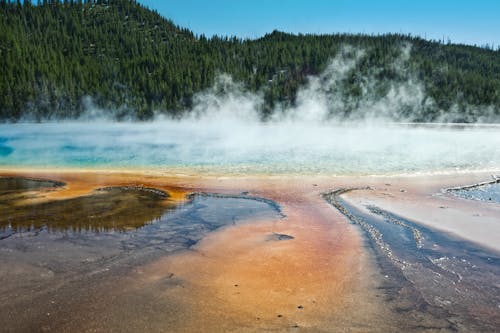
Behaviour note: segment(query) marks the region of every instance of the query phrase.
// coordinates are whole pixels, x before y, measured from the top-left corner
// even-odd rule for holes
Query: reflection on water
[[[275,203],[269,200],[244,196],[229,196],[202,193],[188,196],[189,202],[178,207],[168,199],[167,193],[157,189],[141,187],[125,186],[101,188],[87,195],[74,198],[37,203],[30,203],[26,193],[46,188],[53,188],[64,184],[57,182],[17,177],[1,177],[0,182],[0,205],[2,212],[0,219],[0,229],[3,233],[3,238],[14,233],[38,232],[42,229],[48,232],[70,232],[75,233],[129,231],[155,223],[154,227],[137,230],[135,234],[157,234],[165,227],[171,231],[184,228],[181,234],[199,229],[200,236],[227,224],[235,223],[239,219],[246,219],[251,217],[268,216],[270,211],[276,214],[281,210]],[[178,209],[174,212],[170,212],[174,208]],[[30,197],[37,197],[34,193]]]
[[[381,287],[385,290],[389,300],[395,311],[404,315],[409,326],[418,329],[439,329],[449,331],[461,331],[494,332],[500,327],[500,287],[497,280],[500,275],[500,255],[491,252],[412,222],[402,217],[373,206],[367,206],[369,214],[363,212],[342,199],[341,194],[349,190],[339,190],[325,195],[325,199],[337,208],[353,222],[361,227],[365,233],[369,244],[376,256],[385,279]]]
[[[205,193],[189,195],[187,203],[175,204],[168,200],[168,194],[156,189],[140,187],[112,187],[102,188],[84,196],[69,199],[30,204],[23,195],[25,190],[39,189],[51,186],[58,186],[59,183],[21,178],[0,178],[0,204],[2,211],[0,218],[0,240],[6,245],[6,239],[11,237],[13,242],[25,243],[27,237],[34,238],[45,247],[50,247],[46,243],[54,239],[91,246],[95,249],[102,248],[105,255],[106,249],[142,249],[150,246],[168,252],[189,248],[210,232],[226,225],[232,225],[251,218],[282,218],[280,207],[270,200],[245,196],[231,196]],[[5,198],[12,193],[20,194],[23,199],[23,203]]]
[[[0,242],[0,314],[1,330],[17,332],[48,331],[65,331],[60,328],[72,321],[72,328],[90,324],[97,313],[79,313],[80,305],[111,302],[110,308],[119,309],[108,297],[117,280],[124,278],[135,268],[168,254],[190,249],[208,233],[221,227],[241,223],[252,218],[280,219],[282,215],[277,205],[270,201],[244,196],[223,196],[211,194],[192,195],[185,203],[173,207],[161,191],[153,189],[122,187],[106,188],[78,198],[17,206],[12,202],[2,201],[7,192],[18,191],[40,185],[24,179],[3,179],[0,204],[8,208],[0,215],[0,223],[4,229]],[[135,305],[139,314],[148,313],[147,304],[137,299]],[[123,326],[119,331],[142,331]],[[175,276],[164,283],[179,283]]]
[[[0,177],[0,195],[4,195],[15,192],[19,192],[31,190],[35,190],[45,188],[54,188],[65,185],[63,183],[55,181],[39,179],[35,179],[19,177]]]
[[[138,228],[156,219],[160,218],[168,205],[164,203],[166,195],[161,193],[138,188],[127,188],[118,187],[98,190],[88,195],[76,198],[31,204],[29,203],[19,204],[17,200],[3,200],[2,205],[3,213],[0,217],[0,226],[4,233],[20,232],[45,228],[49,231],[71,231],[75,232],[90,231],[125,230],[129,228]],[[0,181],[0,197],[13,191],[20,193],[18,185],[29,185],[30,180],[19,180]]]
[[[28,201],[33,198],[37,198],[37,193],[43,190],[51,190],[64,185],[63,183],[49,180],[35,179],[16,177],[0,177],[0,239],[4,238],[11,234],[13,226],[10,223],[11,219],[15,218],[16,205],[22,201]]]

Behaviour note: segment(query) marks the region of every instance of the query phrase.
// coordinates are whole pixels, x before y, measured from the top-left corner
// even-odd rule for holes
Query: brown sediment
[[[65,200],[87,194],[95,189],[110,186],[140,186],[157,188],[182,198],[187,192],[204,191],[231,194],[245,192],[277,202],[286,216],[283,220],[263,220],[225,228],[210,234],[191,251],[168,256],[156,262],[137,269],[142,274],[132,274],[123,288],[130,291],[129,296],[143,297],[145,292],[174,276],[185,288],[157,289],[155,301],[171,307],[182,309],[176,318],[167,318],[157,326],[168,325],[171,331],[200,331],[200,326],[209,331],[274,329],[287,330],[296,326],[315,330],[328,329],[335,325],[366,328],[365,319],[370,318],[371,323],[380,321],[380,327],[384,327],[380,314],[384,311],[376,298],[373,278],[375,271],[363,249],[362,240],[354,228],[346,223],[343,217],[320,198],[321,186],[314,186],[299,179],[288,179],[197,177],[171,177],[167,175],[136,175],[124,173],[63,172],[45,172],[10,172],[11,176],[26,176],[58,180],[66,184],[63,189],[43,194],[43,200]],[[275,233],[293,236],[293,240],[270,242],[268,236]],[[127,321],[142,321],[123,310],[116,318]],[[92,304],[93,308],[99,308],[99,304]],[[104,319],[101,328],[107,327]]]
[[[128,172],[112,171],[73,170],[21,169],[0,169],[0,175],[4,177],[25,177],[40,180],[54,181],[64,183],[64,186],[58,187],[56,191],[42,192],[36,202],[58,199],[68,199],[88,194],[93,191],[101,188],[110,187],[120,187],[155,188],[167,192],[170,200],[179,201],[184,201],[185,197],[189,190],[172,184],[169,179],[176,177],[165,177],[151,176],[140,174],[136,174]]]
[[[57,180],[65,183],[64,188],[40,194],[39,201],[66,200],[88,194],[99,188],[111,186],[156,188],[168,192],[173,200],[183,201],[188,193],[204,191],[232,195],[243,193],[272,200],[279,204],[285,217],[281,219],[260,220],[223,228],[208,235],[190,250],[167,256],[148,264],[136,267],[124,276],[110,278],[112,285],[107,284],[106,295],[93,294],[92,301],[83,301],[75,311],[91,313],[93,319],[90,323],[83,314],[69,314],[73,320],[67,321],[59,326],[60,331],[88,330],[107,331],[135,331],[146,328],[150,331],[196,332],[203,331],[256,331],[269,330],[286,331],[297,329],[308,331],[323,331],[382,332],[399,330],[405,327],[404,318],[393,313],[384,300],[384,292],[378,289],[383,278],[375,265],[373,255],[366,248],[362,237],[355,227],[347,223],[347,219],[322,199],[320,194],[334,187],[369,185],[376,189],[351,198],[361,206],[376,200],[385,208],[395,197],[398,206],[417,200],[417,206],[423,202],[430,206],[438,204],[431,195],[461,180],[452,177],[394,178],[321,177],[289,176],[278,177],[256,176],[228,177],[224,176],[174,175],[163,172],[154,173],[71,171],[8,170],[0,173],[12,176],[25,176]],[[276,234],[288,235],[294,238],[281,241],[269,241],[269,236]],[[456,200],[444,196],[438,200],[451,201]],[[425,185],[421,179],[431,179]]]
[[[182,304],[190,317],[190,322],[179,322],[174,331],[197,331],[201,321],[207,331],[278,329],[285,330],[296,327],[320,330],[330,329],[344,320],[350,320],[363,328],[362,317],[375,320],[378,312],[374,305],[374,295],[368,291],[366,277],[362,272],[370,267],[362,250],[359,237],[336,213],[322,201],[293,196],[284,205],[281,201],[286,218],[282,221],[257,221],[234,228],[228,228],[209,235],[193,251],[169,257],[141,269],[141,282],[147,285],[161,281],[172,273],[189,287],[174,294],[178,303]],[[267,242],[267,236],[273,233],[282,233],[294,236],[293,240],[282,242]],[[171,290],[164,293],[172,298]]]

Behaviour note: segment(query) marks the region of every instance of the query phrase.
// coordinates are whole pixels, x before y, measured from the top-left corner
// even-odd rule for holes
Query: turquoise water
[[[256,172],[273,173],[292,173],[375,174],[464,170],[500,169],[500,127],[470,127],[466,128],[389,126],[376,125],[368,126],[286,123],[263,124],[225,121],[208,122],[184,121],[179,122],[169,121],[146,123],[58,123],[36,124],[0,124],[0,166],[53,167],[94,167],[98,168],[127,167],[153,167],[157,168],[192,167],[204,171],[220,171],[240,173]]]

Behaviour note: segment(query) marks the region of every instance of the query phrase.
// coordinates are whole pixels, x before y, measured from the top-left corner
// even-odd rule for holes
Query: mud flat
[[[173,174],[165,171],[3,170],[1,175],[15,179],[49,180],[58,186],[42,186],[28,191],[22,188],[0,196],[0,200],[10,211],[10,221],[1,222],[9,235],[0,241],[0,317],[7,331],[104,332],[294,331],[315,332],[413,332],[494,331],[498,314],[498,256],[495,251],[495,236],[467,232],[470,221],[463,219],[466,230],[451,222],[457,216],[475,216],[490,232],[496,231],[499,211],[495,204],[460,198],[440,190],[483,180],[485,174],[436,177],[339,177],[291,175],[281,176],[252,175],[244,176]],[[343,193],[334,191],[353,187],[366,189]],[[443,219],[443,224],[428,219],[435,214]],[[366,228],[355,219],[368,221]],[[428,207],[423,214],[417,207]]]

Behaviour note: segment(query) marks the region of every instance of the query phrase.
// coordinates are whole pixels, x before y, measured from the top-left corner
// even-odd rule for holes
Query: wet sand
[[[500,205],[492,202],[473,200],[458,197],[446,191],[447,189],[491,180],[491,174],[466,174],[444,175],[433,177],[395,177],[386,179],[381,182],[365,182],[371,189],[350,192],[344,196],[351,203],[361,208],[372,205],[385,209],[406,218],[414,220],[423,225],[448,233],[496,252],[500,252]]]
[[[426,227],[421,224],[370,204],[363,207],[354,206],[344,199],[347,195],[365,189],[342,189],[324,194],[325,199],[340,211],[364,232],[385,278],[382,287],[387,290],[388,300],[394,310],[407,316],[408,323],[415,322],[421,328],[430,328],[451,331],[495,332],[500,324],[499,314],[500,292],[498,281],[500,274],[500,255],[496,252],[466,242],[452,234]]]
[[[228,225],[210,232],[186,250],[127,261],[127,265],[109,265],[97,280],[75,278],[74,288],[51,288],[52,292],[40,298],[49,302],[50,316],[32,309],[19,314],[2,312],[2,319],[12,331],[131,331],[195,332],[200,331],[276,331],[333,332],[338,331],[367,332],[456,330],[457,326],[449,325],[450,317],[426,318],[422,325],[418,307],[413,317],[399,313],[388,300],[388,292],[384,288],[384,272],[365,235],[342,214],[322,198],[321,194],[336,188],[370,186],[376,190],[351,192],[345,199],[361,209],[371,203],[407,217],[440,230],[449,231],[474,243],[494,249],[498,239],[490,233],[500,231],[498,206],[484,206],[442,193],[440,189],[484,179],[485,174],[424,177],[360,177],[242,176],[170,174],[166,172],[99,172],[87,170],[1,170],[0,174],[6,176],[21,176],[55,180],[65,183],[63,188],[41,192],[30,199],[37,203],[74,199],[100,188],[112,186],[156,188],[167,192],[172,202],[184,203],[189,192],[209,192],[235,196],[242,194],[272,200],[278,204],[284,217],[255,217],[247,223]],[[8,304],[12,296],[22,294],[29,302],[30,292],[38,282],[25,281],[25,285],[18,284],[14,289],[0,289],[0,298]],[[468,233],[471,229],[465,218],[477,212],[489,232]],[[66,297],[80,296],[79,302],[68,302],[63,306],[50,303],[54,293],[62,303]],[[431,212],[421,212],[422,204],[438,214],[446,212],[441,225]],[[462,224],[452,224],[451,218],[457,214],[465,216]],[[460,213],[451,214],[441,206],[451,207]],[[23,263],[11,262],[9,268],[22,267]],[[4,272],[0,277],[4,281],[13,278]],[[458,327],[459,331],[467,331],[467,327]],[[62,273],[52,270],[54,277]],[[137,253],[131,251],[125,258]]]

